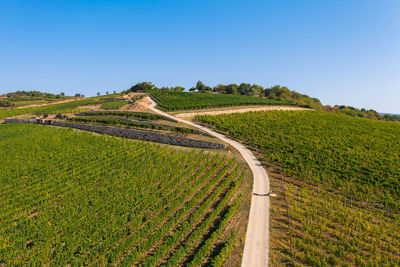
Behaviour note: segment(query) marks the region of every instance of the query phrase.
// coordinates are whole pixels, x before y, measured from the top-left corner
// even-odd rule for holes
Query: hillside
[[[9,265],[105,265],[112,264],[153,266],[161,263],[175,266],[183,263],[196,265],[221,263],[230,255],[230,250],[240,242],[235,240],[236,223],[232,225],[232,219],[242,207],[241,195],[246,175],[241,164],[231,158],[217,154],[212,155],[199,151],[180,150],[144,142],[133,142],[129,140],[46,126],[16,124],[0,125],[0,200],[2,204],[0,208],[0,262]]]
[[[64,100],[72,98],[71,96],[67,96],[63,93],[59,94],[54,94],[37,91],[17,91],[15,92],[11,92],[4,95],[0,98],[0,107],[20,107],[30,105],[40,104],[47,103]]]
[[[387,263],[400,263],[399,252],[400,213],[398,204],[400,197],[400,124],[353,118],[324,112],[310,111],[270,111],[210,116],[198,116],[197,119],[242,140],[260,151],[260,155],[270,167],[269,171],[271,178],[272,190],[281,194],[272,204],[273,219],[271,260],[278,264],[285,262],[307,265],[314,265],[318,263],[362,265],[372,263],[380,265]],[[288,228],[287,242],[282,241],[282,236],[286,235],[282,227]],[[288,249],[291,256],[284,254]]]
[[[351,106],[339,105],[331,106],[322,104],[320,100],[290,89],[284,86],[277,85],[270,87],[264,87],[260,85],[247,83],[223,85],[225,84],[219,84],[213,87],[207,86],[200,81],[198,81],[195,87],[189,89],[190,92],[197,92],[192,94],[185,92],[185,88],[181,86],[171,87],[164,87],[158,88],[150,82],[142,82],[133,86],[127,91],[138,92],[148,92],[158,102],[159,106],[165,110],[177,110],[196,109],[216,107],[246,105],[291,105],[342,114],[353,117],[367,118],[377,120],[396,121],[400,121],[400,116],[389,114],[381,114],[372,109],[367,109],[363,108],[359,109]]]
[[[181,110],[200,109],[216,107],[232,106],[255,105],[290,105],[289,103],[285,103],[280,101],[254,97],[250,96],[220,94],[208,93],[175,92],[167,90],[150,90],[148,92],[151,97],[157,101],[158,106],[165,110],[171,111],[176,110]]]

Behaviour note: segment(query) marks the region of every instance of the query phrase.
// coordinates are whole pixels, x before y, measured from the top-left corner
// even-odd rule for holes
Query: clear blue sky
[[[285,85],[292,89],[321,99],[324,104],[343,104],[376,109],[381,112],[400,113],[400,0],[300,0],[252,1],[218,0],[154,1],[150,0],[134,1],[114,1],[0,0],[0,93],[21,89],[94,95],[98,92],[121,91],[140,81],[151,81],[159,86],[181,85],[189,88],[199,80],[211,86],[221,83],[248,82],[268,86],[276,84]]]

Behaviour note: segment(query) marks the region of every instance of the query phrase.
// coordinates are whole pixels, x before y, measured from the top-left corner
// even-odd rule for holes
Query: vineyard
[[[151,90],[147,92],[157,103],[160,108],[171,111],[176,110],[181,110],[198,109],[218,107],[248,105],[291,105],[289,104],[275,100],[242,95],[221,94],[207,93],[176,92],[174,92],[167,90]]]
[[[76,115],[81,116],[98,116],[115,117],[119,117],[132,118],[142,120],[172,120],[170,119],[156,114],[144,112],[139,112],[119,111],[93,111],[91,112],[83,112]]]
[[[73,113],[86,111],[90,110],[84,106],[93,105],[98,105],[102,104],[103,105],[110,102],[115,102],[113,101],[109,101],[105,99],[101,99],[105,96],[100,96],[98,97],[94,97],[82,99],[74,101],[48,105],[47,106],[29,107],[16,109],[10,108],[0,108],[0,119],[11,117],[24,114],[45,114],[68,113]],[[120,94],[110,95],[108,96],[119,96]],[[125,104],[127,103],[124,101],[117,101]]]
[[[287,239],[277,236],[271,238],[272,248],[275,244],[283,244],[285,239],[291,241],[286,247],[277,245],[276,251],[271,252],[271,257],[279,258],[277,254],[293,256],[287,259],[289,264],[320,266],[353,264],[359,266],[368,266],[373,263],[383,266],[395,266],[399,264],[400,216],[400,125],[396,123],[346,117],[341,115],[315,111],[271,111],[211,116],[198,116],[197,119],[243,140],[260,151],[267,162],[277,164],[282,169],[284,177],[292,177],[292,180],[286,181],[282,193],[285,197],[285,201],[279,205],[272,200],[272,211],[273,217],[279,214],[278,210],[285,205],[287,209],[280,212],[285,215],[287,234]],[[278,222],[276,229],[282,229],[282,222]]]
[[[36,114],[41,113],[39,114],[66,113],[70,113],[84,111],[89,110],[85,108],[81,108],[79,107],[97,103],[93,99],[87,98],[89,99],[85,99],[68,102],[44,106],[34,107],[29,107],[17,109],[0,109],[0,119],[3,118],[15,116],[25,114]]]
[[[101,105],[101,108],[108,110],[111,109],[111,110],[115,110],[119,109],[128,104],[126,101],[118,100],[114,101],[110,101],[106,102]]]
[[[185,134],[192,134],[196,132],[193,129],[182,127],[168,125],[141,121],[136,121],[118,118],[88,117],[72,117],[67,120],[78,122],[87,123],[92,123],[106,125],[111,125],[131,127],[135,128],[156,130],[171,131],[178,133]]]
[[[235,233],[226,230],[241,204],[241,189],[246,176],[241,164],[224,156],[207,154],[203,152],[176,150],[164,146],[105,136],[96,136],[83,132],[29,124],[0,125],[0,243],[0,262],[9,265],[104,265],[110,264],[151,266],[162,265],[173,266],[182,265],[197,266],[205,264],[220,266],[229,255],[235,241]]]

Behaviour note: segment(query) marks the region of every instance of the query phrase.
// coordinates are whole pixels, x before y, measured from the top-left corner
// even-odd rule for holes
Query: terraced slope
[[[279,265],[284,264],[323,266],[327,264],[338,265],[366,265],[395,266],[400,264],[400,205],[400,124],[391,122],[374,121],[315,111],[270,111],[266,112],[254,112],[212,116],[198,116],[197,119],[246,142],[260,151],[261,155],[275,170],[270,170],[271,188],[279,197],[271,200],[271,264]]]
[[[0,119],[16,116],[24,114],[34,114],[38,113],[43,114],[70,113],[74,113],[77,112],[88,111],[89,109],[83,106],[92,105],[105,104],[111,102],[115,102],[108,99],[114,96],[118,96],[121,94],[116,94],[114,95],[93,97],[67,102],[54,104],[50,104],[45,106],[30,107],[14,108],[0,108]],[[125,104],[125,101],[119,101],[118,105]],[[113,107],[115,105],[110,105]]]
[[[221,263],[227,255],[226,249],[218,250],[215,246],[239,206],[240,198],[237,192],[244,178],[242,168],[234,161],[218,155],[212,156],[203,153],[172,150],[164,146],[104,136],[98,136],[73,130],[26,124],[0,125],[0,220],[0,262],[11,265],[47,265],[120,264],[124,265],[141,264],[146,266],[164,264],[171,266],[186,264],[196,266],[207,263]],[[229,250],[232,242],[230,237],[226,246]]]
[[[242,95],[219,94],[211,93],[203,93],[181,92],[174,92],[166,90],[151,90],[147,93],[156,101],[158,106],[167,111],[180,110],[199,109],[216,107],[231,106],[254,105],[291,105],[289,104],[275,100]]]

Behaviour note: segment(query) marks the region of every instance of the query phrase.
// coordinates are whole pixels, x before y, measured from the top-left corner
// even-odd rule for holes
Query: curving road
[[[268,266],[269,250],[269,195],[270,189],[268,176],[265,170],[257,159],[248,148],[237,142],[228,138],[223,135],[205,127],[183,119],[178,118],[157,109],[156,104],[151,98],[149,98],[151,102],[150,109],[159,114],[200,129],[231,145],[239,151],[250,167],[253,174],[254,181],[253,188],[253,194],[251,202],[250,213],[242,261],[242,267],[248,267]]]

